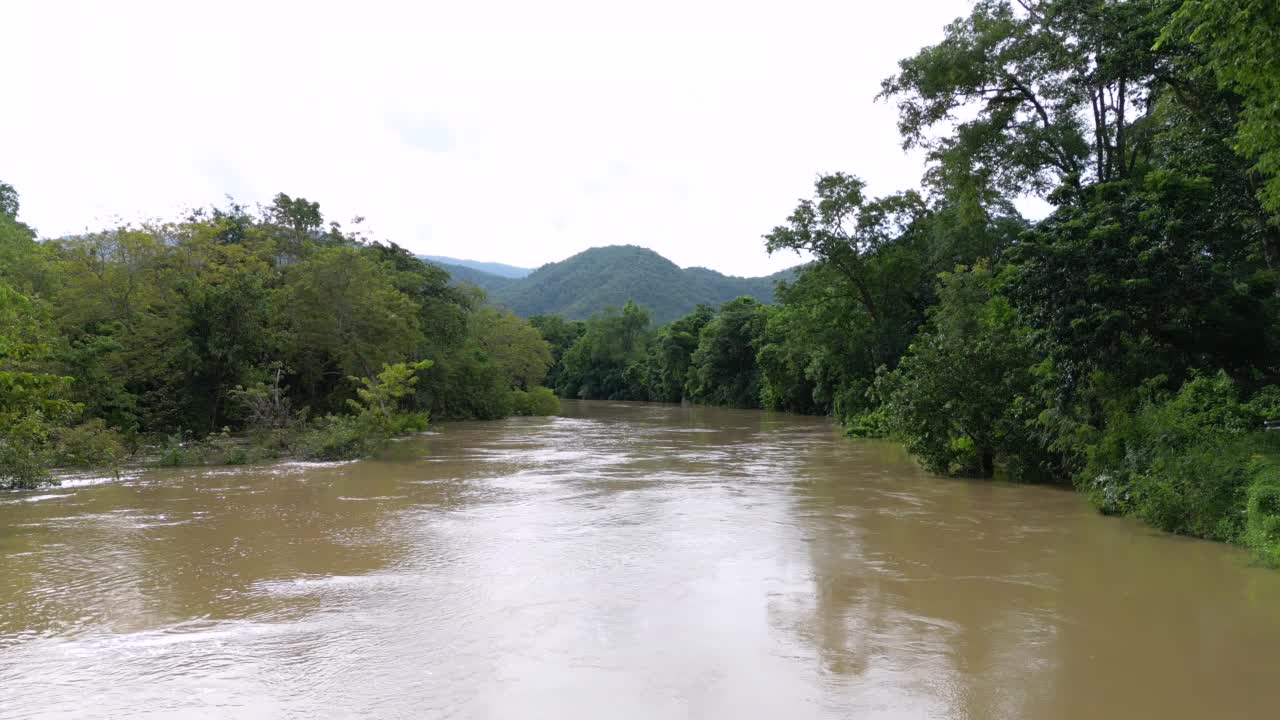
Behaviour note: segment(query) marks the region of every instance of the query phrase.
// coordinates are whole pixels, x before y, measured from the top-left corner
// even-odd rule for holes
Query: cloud
[[[438,114],[427,112],[421,113],[393,111],[385,114],[386,126],[399,135],[406,144],[430,152],[441,153],[453,150],[456,145],[456,139],[453,130],[447,126]]]
[[[768,258],[760,236],[786,217],[820,172],[840,170],[861,174],[878,194],[916,185],[922,160],[899,150],[893,107],[872,99],[898,59],[941,37],[943,24],[968,10],[968,0],[927,0],[906,4],[796,0],[790,3],[652,1],[641,5],[551,0],[544,2],[226,2],[213,6],[163,2],[84,3],[78,6],[17,0],[7,5],[0,66],[9,67],[6,113],[0,113],[0,173],[22,193],[24,218],[51,236],[77,231],[112,218],[170,217],[187,207],[219,203],[228,192],[245,204],[266,203],[277,191],[318,201],[331,219],[366,216],[366,232],[427,253],[536,266],[600,244],[631,243],[652,248],[684,266],[700,265],[739,275],[763,274],[795,262],[794,256]]]

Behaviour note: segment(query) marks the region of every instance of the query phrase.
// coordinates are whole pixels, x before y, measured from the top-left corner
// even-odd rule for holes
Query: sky
[[[476,1],[426,2],[70,2],[6,0],[0,67],[6,68],[0,124],[0,178],[20,191],[23,219],[47,238],[151,219],[171,219],[190,208],[227,202],[266,203],[279,191],[319,202],[326,218],[344,223],[362,215],[364,234],[424,253],[537,267],[593,246],[630,243],[651,248],[683,266],[705,266],[733,275],[763,275],[797,263],[795,254],[768,256],[761,236],[785,219],[819,174],[843,170],[863,177],[875,195],[917,186],[924,164],[899,146],[894,106],[873,98],[899,59],[941,39],[944,24],[968,11],[968,0],[727,2]]]

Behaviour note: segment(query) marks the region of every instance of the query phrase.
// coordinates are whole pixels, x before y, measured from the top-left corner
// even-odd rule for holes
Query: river
[[[123,479],[0,496],[0,718],[879,718],[1175,718],[1275,718],[1280,648],[1280,573],[1249,566],[1247,554],[1225,546],[1163,535],[1133,522],[1096,515],[1076,494],[1056,489],[935,478],[921,471],[892,443],[843,439],[828,420],[749,411],[636,404],[565,402],[566,417],[442,424],[439,432],[399,442],[383,458],[362,462],[150,471]]]

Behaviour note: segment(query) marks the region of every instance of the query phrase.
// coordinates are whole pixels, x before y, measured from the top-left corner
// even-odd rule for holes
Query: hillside
[[[506,278],[523,278],[533,272],[533,268],[524,268],[501,263],[461,259],[444,256],[424,255],[419,258],[443,266],[453,266],[481,272]]]
[[[419,256],[425,261],[438,266],[447,271],[455,282],[466,283],[480,287],[491,295],[510,284],[519,281],[520,278],[505,277],[480,270],[473,267],[430,260],[427,256]]]
[[[749,295],[767,304],[773,301],[773,286],[777,280],[791,277],[793,271],[787,270],[766,277],[746,278],[727,276],[706,268],[681,268],[652,250],[628,245],[592,248],[562,261],[545,265],[523,278],[504,278],[455,264],[436,263],[450,272],[457,281],[470,283],[485,288],[494,302],[510,308],[519,315],[560,314],[571,319],[584,319],[609,306],[620,307],[631,299],[648,309],[655,323],[664,323],[688,313],[699,304],[716,306],[742,295]]]

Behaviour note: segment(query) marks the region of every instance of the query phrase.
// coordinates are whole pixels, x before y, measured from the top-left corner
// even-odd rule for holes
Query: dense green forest
[[[472,284],[486,291],[491,301],[524,317],[545,314],[558,314],[570,319],[582,320],[609,307],[619,307],[631,299],[646,308],[656,322],[667,322],[690,312],[700,304],[718,305],[739,296],[746,295],[771,304],[776,281],[794,277],[794,270],[787,270],[764,277],[748,278],[732,277],[704,268],[681,268],[654,251],[635,246],[609,246],[589,249],[560,262],[549,263],[521,278],[503,277],[474,267],[438,262],[455,280]]]
[[[924,149],[930,164],[921,188],[873,198],[857,176],[837,173],[818,178],[813,195],[764,238],[769,251],[807,250],[816,260],[779,288],[776,306],[743,298],[695,311],[655,329],[645,309],[632,303],[577,324],[546,316],[532,319],[553,345],[552,381],[562,396],[700,402],[834,415],[854,434],[897,437],[931,471],[1039,482],[1073,482],[1104,512],[1135,516],[1165,530],[1249,545],[1270,562],[1280,561],[1280,432],[1263,432],[1265,420],[1280,416],[1280,6],[1268,0],[1064,0],[1024,1],[980,0],[969,15],[947,26],[944,40],[900,62],[899,72],[884,81],[880,99],[897,104],[904,147]],[[1048,200],[1053,212],[1035,223],[1020,216],[1012,201],[1028,193]]]
[[[393,435],[425,428],[428,417],[493,418],[513,413],[554,412],[557,401],[541,383],[551,361],[548,345],[529,323],[484,303],[482,293],[452,286],[446,273],[394,245],[365,242],[360,234],[323,221],[318,204],[282,195],[256,213],[239,206],[195,212],[178,221],[37,242],[34,231],[19,221],[19,197],[10,185],[0,187],[0,486],[29,486],[50,480],[50,466],[114,465],[154,444],[158,463],[241,462],[284,456],[329,459],[364,456]]]

